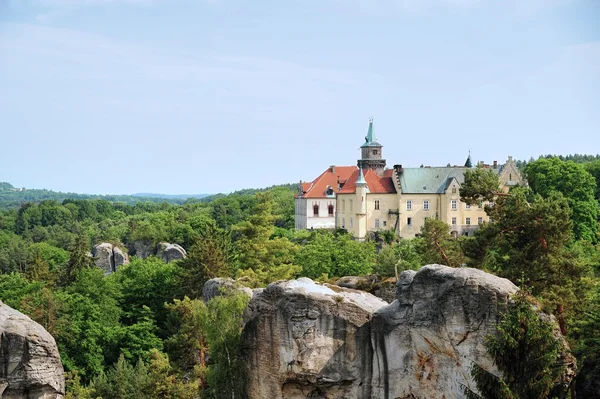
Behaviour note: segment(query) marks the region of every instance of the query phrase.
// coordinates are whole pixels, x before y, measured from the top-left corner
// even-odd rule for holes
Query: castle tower
[[[373,121],[372,117],[369,121],[369,126],[367,135],[365,138],[365,142],[361,147],[361,159],[358,160],[358,167],[362,169],[373,169],[378,175],[382,175],[386,165],[385,159],[382,159],[382,145],[377,142],[377,138],[374,136],[373,129]]]
[[[359,168],[359,175],[356,181],[356,190],[355,194],[358,207],[356,215],[355,237],[362,241],[367,234],[367,195],[369,192],[369,188],[366,181],[364,177],[363,170]]]

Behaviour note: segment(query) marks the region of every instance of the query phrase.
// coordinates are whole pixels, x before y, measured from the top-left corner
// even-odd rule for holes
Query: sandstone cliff
[[[294,281],[273,283],[263,290],[257,290],[249,305],[250,315],[243,332],[242,352],[248,361],[248,397],[255,398],[369,398],[372,357],[369,322],[374,311],[388,304],[368,293],[334,286],[316,284],[311,279],[302,278]]]
[[[21,313],[0,302],[0,397],[4,399],[62,399],[65,392],[65,384],[63,368],[54,338],[40,325]]]
[[[354,398],[451,399],[464,397],[462,385],[474,387],[469,373],[473,361],[492,372],[497,371],[484,346],[484,337],[495,332],[496,325],[511,296],[518,288],[511,282],[476,269],[428,265],[416,272],[409,271],[402,273],[396,285],[396,298],[391,305],[365,292],[323,284],[317,284],[308,279],[273,283],[263,290],[255,290],[249,305],[247,321],[243,333],[242,353],[248,365],[248,397],[253,398]],[[565,343],[565,354],[560,360],[569,365],[561,383],[566,387],[574,377],[574,362]]]

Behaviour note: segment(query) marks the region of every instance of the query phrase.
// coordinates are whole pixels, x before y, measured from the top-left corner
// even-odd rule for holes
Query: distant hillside
[[[212,194],[177,194],[173,195],[156,193],[135,193],[131,196],[138,197],[152,198],[171,199],[180,199],[185,200],[191,198],[199,199],[207,197]]]
[[[62,202],[66,199],[101,199],[113,202],[121,202],[131,205],[141,202],[152,202],[159,203],[166,202],[176,204],[181,204],[185,202],[185,198],[150,197],[126,195],[105,195],[83,194],[58,192],[44,189],[37,189],[15,188],[12,184],[5,182],[0,182],[0,209],[5,209],[18,208],[23,202],[40,202],[46,200],[54,200],[58,202]]]
[[[250,195],[276,188],[285,188],[296,189],[297,184],[293,183],[289,184],[274,185],[269,187],[257,189],[242,189],[229,194],[181,194],[175,195],[148,193],[138,193],[130,195],[105,195],[85,194],[58,192],[45,189],[34,189],[18,188],[7,182],[0,182],[0,210],[7,209],[16,209],[20,207],[22,203],[29,202],[34,202],[38,203],[45,200],[53,200],[60,203],[66,199],[99,199],[106,200],[110,202],[119,202],[131,205],[141,202],[146,202],[180,204],[198,201],[207,202],[230,195]]]

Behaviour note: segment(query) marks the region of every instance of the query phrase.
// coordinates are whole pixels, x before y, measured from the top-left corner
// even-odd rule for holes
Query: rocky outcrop
[[[207,302],[214,298],[218,296],[224,295],[236,292],[240,292],[245,294],[251,299],[253,295],[253,290],[247,287],[239,286],[233,279],[229,278],[214,278],[209,280],[205,283],[203,287],[202,292],[203,301]]]
[[[341,287],[361,290],[366,291],[380,298],[389,303],[394,302],[396,295],[396,277],[386,278],[373,274],[375,275],[359,276],[346,276],[341,278],[336,281],[336,285]]]
[[[168,263],[175,260],[186,258],[187,254],[184,248],[177,244],[172,244],[165,242],[160,242],[157,246],[156,257],[161,258],[164,262]]]
[[[139,258],[145,259],[155,253],[155,247],[151,241],[141,240],[137,240],[129,245],[129,250],[130,254]]]
[[[309,279],[302,278],[297,280],[273,283],[261,291],[257,291],[249,304],[250,315],[243,332],[242,353],[248,364],[248,398],[369,398],[372,360],[369,322],[374,311],[388,304],[367,293],[325,284],[318,284]]]
[[[63,398],[65,391],[64,371],[54,338],[40,325],[21,313],[0,302],[0,397],[4,399],[58,399]]]
[[[247,363],[249,398],[357,398],[456,399],[464,397],[463,385],[476,390],[470,374],[473,362],[494,373],[499,374],[485,348],[485,337],[496,332],[496,326],[511,297],[519,289],[511,282],[476,269],[428,265],[417,271],[406,271],[401,274],[396,285],[396,299],[389,305],[368,293],[326,284],[317,284],[308,279],[273,283],[263,290],[255,290],[245,317],[247,321],[243,331],[242,356]],[[558,360],[568,366],[560,383],[563,389],[571,383],[575,374],[575,364],[564,339],[560,338],[564,343],[564,352]],[[539,314],[555,325],[556,334],[560,337],[557,323],[551,316]],[[342,284],[360,284],[359,280],[345,279]]]
[[[372,340],[374,352],[372,387],[372,397],[391,398],[440,398],[448,399],[464,397],[462,385],[474,387],[470,374],[470,368],[473,362],[493,372],[498,373],[484,346],[484,338],[494,332],[501,312],[506,309],[509,297],[517,291],[517,287],[511,282],[476,269],[464,268],[457,269],[438,265],[428,265],[416,272],[408,271],[402,273],[397,283],[397,300],[374,314],[372,325]]]
[[[121,266],[130,263],[127,254],[122,251],[122,249],[110,243],[101,243],[94,246],[92,252],[96,266],[104,270],[105,275],[113,273]]]

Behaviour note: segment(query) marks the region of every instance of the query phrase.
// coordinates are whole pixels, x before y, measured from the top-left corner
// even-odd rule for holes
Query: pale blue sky
[[[355,165],[370,117],[374,117],[375,129],[389,166],[396,164],[412,167],[463,163],[470,149],[474,160],[504,161],[509,154],[520,160],[546,153],[600,153],[600,0],[67,0],[0,0],[0,180],[27,187],[91,193],[127,193],[142,192],[187,193],[221,192],[313,179],[330,164]]]

